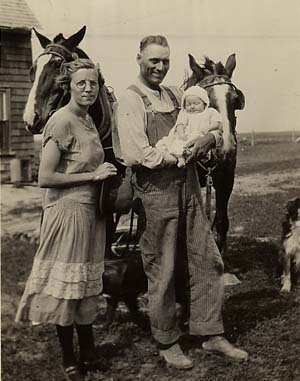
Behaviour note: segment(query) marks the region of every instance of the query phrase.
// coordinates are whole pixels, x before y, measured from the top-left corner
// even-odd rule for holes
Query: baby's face
[[[206,105],[202,100],[200,97],[193,95],[188,95],[185,99],[185,108],[186,112],[191,113],[199,113],[204,111],[206,106]]]

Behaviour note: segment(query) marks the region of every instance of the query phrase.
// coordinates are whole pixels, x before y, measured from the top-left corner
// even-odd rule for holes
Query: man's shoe
[[[180,347],[178,343],[177,343],[165,350],[160,350],[159,355],[164,358],[167,364],[178,369],[189,369],[193,367],[193,364],[191,360],[186,356],[185,356]]]
[[[202,343],[202,348],[206,351],[210,353],[213,353],[222,355],[227,357],[231,359],[231,360],[243,362],[244,361],[248,361],[248,353],[245,351],[237,348],[228,342],[224,337],[218,336],[213,336],[215,337],[211,337],[208,341]]]
[[[76,365],[72,365],[70,366],[62,368],[64,369],[64,373],[66,380],[71,381],[84,381],[84,379],[79,369]]]

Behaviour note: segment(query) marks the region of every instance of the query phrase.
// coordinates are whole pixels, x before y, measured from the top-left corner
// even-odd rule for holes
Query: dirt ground
[[[279,294],[278,251],[280,243],[281,225],[286,201],[299,195],[300,171],[300,147],[290,144],[270,146],[246,147],[240,151],[234,191],[231,198],[229,213],[231,225],[228,240],[228,254],[224,260],[234,269],[241,283],[233,287],[227,287],[224,308],[224,321],[227,339],[249,351],[250,359],[247,364],[233,364],[226,359],[204,353],[201,347],[201,339],[184,336],[181,343],[184,350],[196,363],[191,371],[180,371],[167,368],[162,362],[150,334],[133,323],[125,306],[120,304],[113,326],[104,328],[105,310],[104,297],[99,297],[99,312],[95,327],[95,337],[101,353],[109,364],[108,370],[87,375],[86,381],[104,380],[109,381],[152,380],[233,381],[271,381],[300,380],[300,290],[297,286],[289,296]],[[20,297],[30,270],[37,243],[41,209],[41,190],[35,186],[16,188],[11,185],[1,185],[2,281],[2,381],[23,381],[64,380],[60,365],[60,357],[54,329],[50,326],[29,327],[25,324],[15,324],[13,320]],[[141,309],[147,313],[146,298],[140,298]]]

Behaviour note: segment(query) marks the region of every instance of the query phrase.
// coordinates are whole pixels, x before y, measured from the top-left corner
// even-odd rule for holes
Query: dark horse
[[[236,163],[237,149],[236,126],[236,120],[235,111],[244,109],[245,99],[243,94],[231,81],[232,74],[236,66],[235,54],[231,54],[227,60],[225,66],[220,62],[216,63],[206,57],[203,65],[199,65],[193,56],[189,54],[189,63],[192,71],[192,75],[186,79],[183,86],[185,90],[191,86],[198,85],[207,90],[210,101],[210,107],[214,108],[221,113],[223,120],[223,143],[221,147],[213,151],[212,160],[204,165],[199,163],[199,172],[201,184],[204,185],[203,178],[210,170],[211,172],[216,199],[216,212],[213,224],[217,234],[217,243],[222,255],[226,249],[226,236],[229,228],[228,209],[228,203],[233,188]]]
[[[72,61],[77,58],[88,58],[87,54],[78,47],[84,36],[87,28],[84,26],[76,33],[66,39],[62,34],[58,34],[52,41],[35,30],[34,31],[40,43],[44,50],[34,62],[30,70],[30,76],[33,83],[24,112],[23,118],[27,129],[34,134],[41,133],[50,116],[58,109],[67,104],[70,98],[69,93],[64,91],[56,82],[56,78],[60,74],[60,70],[63,63]],[[99,133],[102,144],[105,151],[106,161],[114,161],[112,146],[112,138],[111,127],[112,123],[111,108],[113,101],[112,95],[104,84],[104,80],[99,69],[99,94],[97,100],[89,109],[89,113],[92,117]]]

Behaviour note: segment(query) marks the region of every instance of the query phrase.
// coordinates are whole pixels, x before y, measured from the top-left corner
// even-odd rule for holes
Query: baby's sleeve
[[[71,133],[71,129],[70,128],[69,123],[61,119],[57,118],[53,115],[46,124],[44,133],[43,142],[43,148],[51,138],[55,142],[60,151],[65,152],[69,151],[74,141],[74,137]]]
[[[209,110],[209,116],[210,124],[218,122],[221,122],[222,124],[222,117],[220,113],[216,110],[212,108],[207,109]]]
[[[177,118],[176,122],[176,126],[181,125],[182,125],[186,126],[188,122],[187,116],[187,112],[186,114],[185,110],[180,110],[180,111]]]

